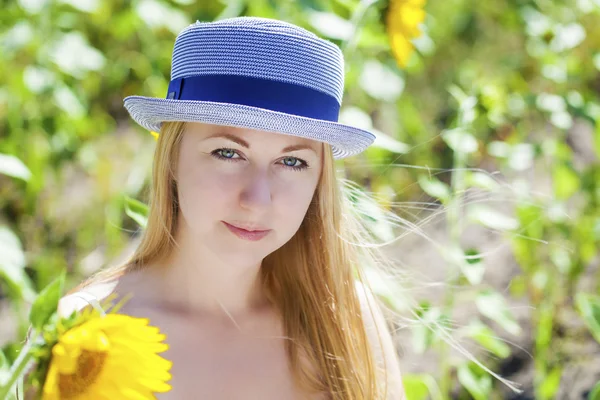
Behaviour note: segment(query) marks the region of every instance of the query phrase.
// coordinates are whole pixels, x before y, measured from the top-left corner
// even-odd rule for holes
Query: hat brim
[[[171,121],[202,122],[212,124],[255,129],[292,135],[327,143],[331,145],[334,158],[339,159],[360,153],[372,144],[375,139],[375,135],[367,131],[335,122],[320,120],[244,105],[204,101],[166,99],[138,96],[129,96],[124,99],[124,105],[132,118],[141,126],[151,131],[159,132],[162,122]]]

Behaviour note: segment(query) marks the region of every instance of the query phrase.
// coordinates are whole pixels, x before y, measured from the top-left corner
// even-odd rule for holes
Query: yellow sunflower
[[[160,333],[158,328],[148,325],[149,320],[118,314],[109,314],[103,317],[91,319],[69,330],[62,335],[52,349],[52,356],[42,393],[42,400],[76,400],[87,399],[104,400],[129,399],[134,400],[155,399],[154,393],[168,392],[172,387],[167,383],[171,378],[170,369],[173,364],[157,354],[168,349],[168,345],[164,343],[165,335]]]
[[[158,140],[159,133],[152,131],[150,132],[152,136],[153,136],[155,140]]]
[[[386,25],[392,51],[398,63],[401,67],[405,67],[413,51],[413,47],[411,40],[421,35],[418,25],[423,22],[426,14],[424,10],[425,0],[390,0],[390,5],[386,17]]]

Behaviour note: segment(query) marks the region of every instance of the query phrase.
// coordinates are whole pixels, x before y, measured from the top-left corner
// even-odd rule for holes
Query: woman
[[[170,350],[163,355],[173,362],[172,390],[160,399],[400,399],[404,397],[398,362],[389,331],[372,295],[355,277],[362,278],[361,269],[369,260],[369,252],[354,244],[361,234],[335,176],[334,159],[360,153],[375,140],[371,133],[336,123],[343,93],[344,64],[339,48],[294,25],[274,20],[242,17],[210,23],[196,23],[183,30],[176,38],[172,62],[172,76],[166,100],[136,96],[125,98],[125,106],[134,120],[147,129],[159,133],[153,168],[149,218],[138,248],[125,265],[102,271],[61,301],[61,312],[67,313],[82,306],[80,297],[105,298],[109,293],[132,296],[120,312],[148,318],[166,334]]]

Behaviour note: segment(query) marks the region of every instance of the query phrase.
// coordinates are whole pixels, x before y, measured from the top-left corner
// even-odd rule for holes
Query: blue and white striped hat
[[[276,20],[252,17],[240,17],[206,23],[196,22],[180,32],[175,41],[172,59],[171,79],[166,99],[137,96],[126,97],[123,103],[133,119],[149,131],[159,132],[163,121],[187,121],[248,128],[294,135],[331,144],[334,158],[343,158],[364,151],[376,138],[371,132],[338,123],[338,117],[344,89],[344,62],[342,53],[336,45],[292,24]]]

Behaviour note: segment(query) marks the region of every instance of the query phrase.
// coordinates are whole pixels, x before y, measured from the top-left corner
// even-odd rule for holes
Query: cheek
[[[279,195],[277,201],[277,207],[281,229],[285,231],[290,238],[299,228],[305,216],[313,197],[316,186],[316,182],[311,181],[290,183]]]
[[[226,177],[213,172],[208,174],[207,169],[199,169],[180,174],[178,189],[181,212],[190,226],[200,228],[213,223],[215,219],[223,218],[227,207],[232,203],[235,183],[235,180],[230,177]]]

